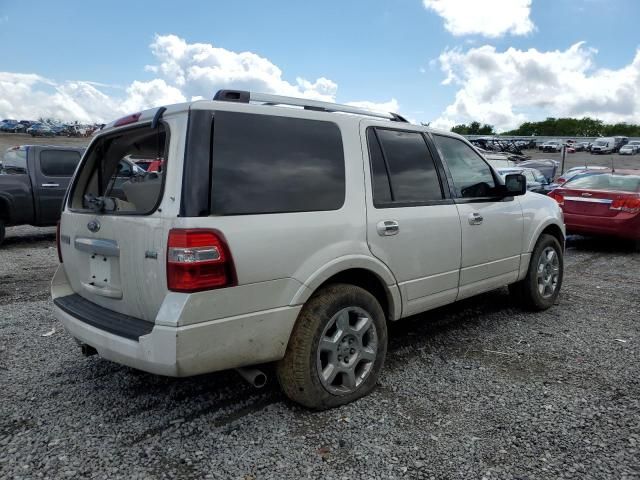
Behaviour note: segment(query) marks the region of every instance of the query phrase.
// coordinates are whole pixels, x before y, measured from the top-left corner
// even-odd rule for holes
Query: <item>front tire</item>
[[[544,233],[538,240],[532,254],[526,277],[522,280],[509,286],[509,291],[518,304],[529,310],[540,311],[550,308],[556,301],[559,294],[563,278],[563,249],[556,237]]]
[[[322,410],[346,404],[368,394],[375,386],[386,356],[387,344],[387,332],[385,315],[377,299],[367,291],[357,286],[346,284],[334,284],[322,289],[305,303],[294,328],[284,358],[276,364],[277,377],[283,391],[293,401],[311,409]]]

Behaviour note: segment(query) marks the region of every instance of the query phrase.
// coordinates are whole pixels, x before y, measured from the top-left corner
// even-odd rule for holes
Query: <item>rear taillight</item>
[[[564,197],[561,193],[554,191],[551,192],[547,195],[552,198],[560,205],[564,205]]]
[[[611,203],[610,209],[613,210],[620,211],[628,213],[640,213],[640,198],[618,198]]]
[[[58,221],[56,227],[56,244],[59,261],[61,263],[63,263],[60,240],[60,221]]]
[[[236,285],[235,270],[229,249],[222,234],[216,230],[200,229],[172,229],[169,233],[167,255],[167,282],[169,290],[180,292],[194,292],[232,286]]]

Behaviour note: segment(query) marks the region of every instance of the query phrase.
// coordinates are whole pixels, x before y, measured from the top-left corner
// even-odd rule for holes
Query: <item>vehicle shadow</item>
[[[55,242],[55,232],[44,230],[28,234],[21,234],[17,235],[13,234],[8,229],[5,239],[0,248],[15,247],[15,246],[20,247],[24,245],[28,245],[32,246],[32,244],[40,242]]]
[[[174,378],[158,376],[122,366],[94,356],[85,360],[79,358],[57,374],[58,389],[63,385],[71,390],[81,389],[88,398],[83,407],[95,412],[110,412],[104,420],[113,426],[132,423],[127,436],[130,446],[157,436],[181,423],[193,421],[203,417],[208,424],[226,430],[234,428],[234,422],[243,417],[257,413],[273,404],[284,403],[296,414],[305,410],[288,401],[279,388],[273,364],[260,366],[270,379],[265,387],[257,389],[249,385],[234,371],[219,372],[187,378]],[[489,314],[501,311],[508,313],[512,307],[505,288],[390,324],[389,347],[386,366],[382,373],[404,363],[409,355],[420,355],[414,347],[451,344],[454,349],[460,348],[449,337],[473,328],[482,327],[485,323],[495,321]],[[141,424],[140,419],[149,419]]]
[[[636,248],[633,241],[608,237],[590,237],[578,235],[569,235],[567,238],[566,245],[567,249],[574,249],[578,251],[588,252],[611,253],[634,253]]]

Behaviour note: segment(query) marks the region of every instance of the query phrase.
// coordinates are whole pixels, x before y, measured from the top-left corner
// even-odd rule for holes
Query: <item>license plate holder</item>
[[[111,259],[105,256],[96,254],[92,254],[90,257],[90,276],[89,283],[96,286],[108,286],[111,281]]]

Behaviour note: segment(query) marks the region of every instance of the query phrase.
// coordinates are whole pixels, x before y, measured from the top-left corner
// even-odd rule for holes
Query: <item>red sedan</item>
[[[567,232],[572,233],[583,234],[604,235],[635,240],[640,247],[640,170],[617,170],[613,172],[601,173],[574,179],[569,181],[561,187],[548,194],[562,206]]]

